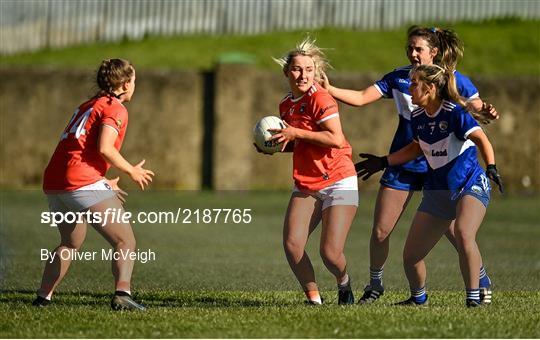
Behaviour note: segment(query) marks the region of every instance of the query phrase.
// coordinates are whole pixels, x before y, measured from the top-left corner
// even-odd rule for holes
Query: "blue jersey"
[[[418,107],[412,104],[409,90],[410,82],[409,74],[413,66],[410,65],[405,67],[399,68],[385,75],[381,80],[377,81],[374,85],[381,94],[386,98],[393,98],[396,104],[399,121],[397,129],[390,148],[390,153],[399,150],[412,142],[413,132],[410,124],[411,112]],[[456,80],[457,89],[461,96],[467,99],[471,99],[479,96],[478,91],[469,78],[456,71],[454,73]],[[427,167],[425,158],[421,156],[415,160],[402,165],[402,169],[414,172],[427,172]]]
[[[449,190],[454,197],[464,189],[468,189],[472,184],[484,171],[478,163],[476,145],[468,138],[469,134],[481,128],[468,112],[464,108],[449,101],[443,101],[438,111],[430,117],[423,108],[413,110],[411,124],[414,134],[413,139],[418,142],[427,161],[428,169],[424,186],[424,190]]]

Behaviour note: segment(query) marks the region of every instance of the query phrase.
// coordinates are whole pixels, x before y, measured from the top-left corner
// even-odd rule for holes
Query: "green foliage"
[[[59,241],[57,230],[39,223],[41,212],[48,210],[42,192],[32,191],[5,192],[1,193],[2,227],[0,231],[0,315],[0,337],[33,337],[153,338],[158,337],[219,338],[388,338],[539,338],[540,302],[537,240],[540,239],[538,197],[504,197],[495,193],[478,237],[485,265],[494,283],[494,301],[490,307],[471,310],[465,309],[463,286],[455,251],[444,238],[427,257],[429,308],[396,307],[391,304],[407,297],[407,284],[401,264],[401,253],[408,227],[420,199],[416,194],[392,237],[389,261],[385,267],[386,293],[377,305],[340,307],[336,303],[335,282],[322,263],[318,254],[319,229],[313,233],[308,249],[327,304],[321,307],[303,306],[304,297],[286,262],[281,243],[282,220],[290,193],[286,192],[169,192],[163,191],[131,192],[125,209],[132,213],[184,209],[226,208],[251,209],[253,220],[250,224],[190,223],[134,224],[138,249],[152,249],[156,254],[156,261],[136,263],[133,281],[135,296],[150,308],[146,313],[111,312],[109,308],[112,278],[108,261],[75,261],[50,306],[43,310],[30,306],[44,267],[38,255],[41,248],[53,249]],[[362,192],[360,206],[348,239],[346,254],[356,296],[360,295],[368,275],[368,245],[375,194]],[[82,251],[98,251],[109,246],[94,230],[89,230]]]
[[[300,32],[280,32],[269,34],[246,36],[214,36],[204,35],[165,37],[148,36],[142,41],[123,41],[116,43],[94,44],[55,50],[45,50],[0,58],[0,65],[25,65],[38,66],[51,65],[63,67],[80,67],[95,68],[102,58],[121,57],[129,59],[139,68],[210,69],[223,54],[232,53],[252,54],[258,67],[279,71],[271,58],[281,55],[290,49],[305,36],[306,32]],[[465,57],[459,67],[460,71],[467,74],[538,76],[540,72],[540,22],[506,19],[473,23],[465,22],[452,24],[436,23],[432,25],[454,29],[465,43],[466,48]],[[330,28],[313,31],[309,33],[317,39],[319,46],[328,48],[327,53],[336,71],[354,71],[381,74],[408,63],[405,53],[406,26],[393,31],[359,31]]]

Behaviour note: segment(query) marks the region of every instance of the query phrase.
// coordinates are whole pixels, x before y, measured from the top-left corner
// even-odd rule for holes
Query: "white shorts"
[[[56,194],[47,194],[47,198],[49,203],[49,210],[52,212],[66,212],[71,211],[76,212],[85,210],[94,205],[109,198],[116,197],[116,193],[110,186],[105,179],[103,179],[75,190]]]
[[[301,190],[294,186],[293,192],[301,192],[309,195],[323,202],[322,210],[323,210],[331,206],[340,205],[345,205],[358,206],[359,202],[358,189],[358,181],[356,176],[351,176],[338,181],[321,190],[315,191],[311,191]]]

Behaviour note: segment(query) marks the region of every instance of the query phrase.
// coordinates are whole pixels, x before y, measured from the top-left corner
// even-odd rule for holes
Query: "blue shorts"
[[[424,189],[421,203],[418,210],[442,219],[449,220],[454,220],[456,217],[456,210],[458,202],[463,196],[467,195],[475,197],[477,199],[487,208],[490,200],[490,193],[491,189],[489,181],[485,175],[486,174],[480,174],[477,178],[468,188],[464,188],[462,192],[457,195],[449,190],[434,190]],[[454,199],[453,196],[457,196]]]
[[[405,170],[400,167],[388,167],[383,174],[380,180],[380,184],[387,187],[398,190],[407,191],[420,191],[423,186],[426,173],[422,172],[413,172]]]

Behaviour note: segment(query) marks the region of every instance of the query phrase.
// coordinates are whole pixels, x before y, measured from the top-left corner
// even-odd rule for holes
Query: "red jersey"
[[[303,140],[295,139],[293,155],[293,177],[296,185],[299,189],[320,190],[346,177],[357,176],[352,159],[352,148],[346,139],[342,148],[323,147]],[[318,84],[314,84],[303,96],[293,99],[292,94],[288,94],[281,102],[279,106],[281,118],[291,126],[310,131],[322,131],[319,124],[329,119],[339,119],[338,105],[332,96]]]
[[[128,113],[126,109],[118,99],[114,97],[103,96],[98,98],[94,98],[80,105],[72,117],[62,134],[60,140],[44,173],[43,190],[48,191],[56,190],[67,191],[72,191],[95,182],[103,178],[110,165],[103,159],[98,150],[98,141],[101,128],[114,128],[118,134],[114,144],[115,149],[120,150],[126,131],[128,120]]]

